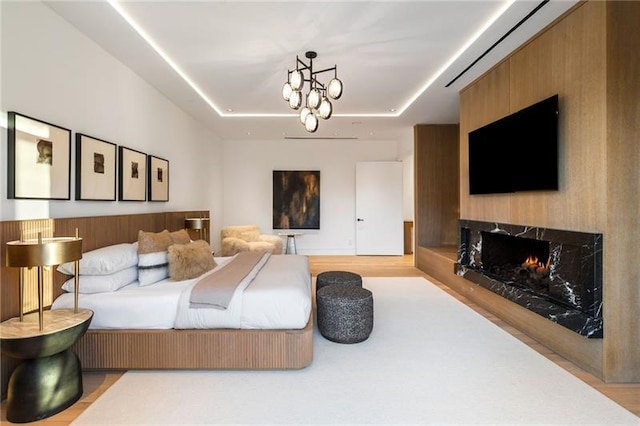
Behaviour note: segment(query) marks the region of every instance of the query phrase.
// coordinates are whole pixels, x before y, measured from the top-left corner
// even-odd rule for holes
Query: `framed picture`
[[[320,171],[273,171],[273,229],[320,229]]]
[[[37,199],[70,200],[71,141],[71,130],[14,112],[8,112],[8,157],[7,161],[8,177],[8,185],[7,198],[12,199]]]
[[[146,193],[147,185],[146,181],[147,175],[146,167],[147,165],[146,160],[147,154],[121,146],[118,146],[119,193],[119,201],[146,201]]]
[[[102,140],[80,133],[76,133],[76,175],[75,200],[116,201],[116,161],[117,145],[106,141]]]
[[[147,156],[148,183],[148,187],[149,201],[156,201],[165,202],[169,200],[169,161],[161,158],[150,155]]]

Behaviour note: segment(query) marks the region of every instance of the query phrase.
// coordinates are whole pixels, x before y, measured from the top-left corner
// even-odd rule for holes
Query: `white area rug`
[[[332,424],[545,425],[640,425],[640,419],[553,363],[423,278],[364,278],[364,286],[374,292],[374,329],[368,340],[358,344],[348,345],[333,343],[325,339],[316,331],[313,363],[305,369],[290,371],[129,371],[75,421],[73,425],[119,424],[275,424]]]

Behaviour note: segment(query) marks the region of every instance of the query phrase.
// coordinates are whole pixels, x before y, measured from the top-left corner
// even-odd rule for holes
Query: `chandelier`
[[[309,60],[309,65],[306,64],[296,56],[296,66],[295,70],[287,70],[287,80],[282,89],[282,95],[285,101],[289,102],[289,106],[295,110],[300,110],[299,118],[307,131],[312,133],[316,131],[318,127],[318,118],[327,119],[331,117],[333,111],[333,107],[329,99],[340,99],[343,89],[343,84],[337,77],[337,66],[335,66],[317,71],[313,71],[313,59],[317,57],[317,53],[313,51],[308,51],[304,54]],[[334,71],[334,77],[325,85],[317,80],[317,75],[322,73]],[[305,82],[308,82],[308,91],[303,102],[303,96],[302,92]],[[303,73],[308,70],[308,79]]]

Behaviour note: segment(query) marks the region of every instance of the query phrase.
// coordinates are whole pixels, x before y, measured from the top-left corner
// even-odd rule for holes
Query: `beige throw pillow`
[[[151,232],[147,232],[140,230],[138,234],[138,254],[143,254],[167,251],[167,249],[173,242],[170,232],[167,229],[157,233]]]
[[[203,240],[199,240],[189,244],[177,244],[171,245],[168,249],[169,273],[170,278],[178,281],[195,278],[212,269],[216,266],[209,244]]]

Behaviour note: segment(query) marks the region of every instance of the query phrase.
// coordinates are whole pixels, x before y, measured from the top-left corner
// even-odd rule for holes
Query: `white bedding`
[[[298,329],[306,326],[311,310],[311,280],[308,260],[305,256],[291,255],[272,255],[255,278],[244,286],[239,286],[235,293],[227,310],[211,309],[189,309],[189,291],[198,279],[179,281],[166,279],[152,285],[142,287],[135,282],[116,291],[112,292],[79,295],[79,306],[91,310],[95,313],[89,329],[128,329],[215,328]],[[73,308],[73,293],[67,293],[58,297],[52,305],[52,309]],[[231,258],[215,258],[219,268]]]

